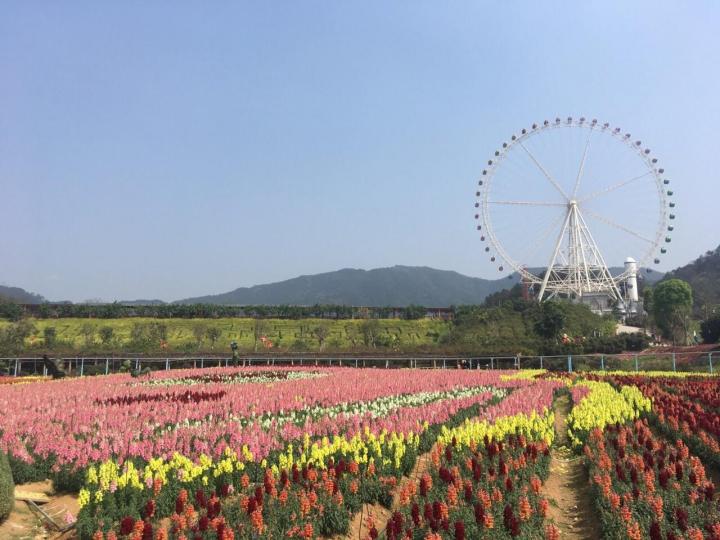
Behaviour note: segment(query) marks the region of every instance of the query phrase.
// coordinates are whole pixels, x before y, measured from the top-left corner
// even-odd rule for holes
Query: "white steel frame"
[[[600,124],[596,120],[588,121],[584,118],[574,119],[570,117],[565,120],[545,121],[515,135],[497,151],[479,180],[478,201],[475,206],[481,210],[475,217],[483,223],[478,228],[489,246],[493,262],[496,253],[528,284],[539,286],[538,301],[559,296],[579,299],[587,295],[604,295],[623,305],[623,300],[618,284],[627,278],[629,271],[612,276],[584,217],[588,216],[644,241],[649,247],[637,257],[639,265],[646,266],[650,261],[659,262],[656,257],[666,231],[673,230],[668,225],[668,218],[673,219],[667,208],[674,206],[667,198],[673,193],[664,189],[670,182],[663,177],[665,171],[657,165],[657,159],[650,157],[650,150],[637,141],[633,142],[629,133],[623,134],[620,128],[611,129],[608,123]],[[519,261],[509,255],[496,235],[492,223],[492,205],[549,206],[565,207],[564,218],[545,272],[537,276],[527,269],[525,261]],[[605,133],[621,141],[641,158],[647,170],[642,174],[603,188],[581,199],[576,198],[581,182],[593,132]],[[647,177],[652,177],[658,192],[657,228],[654,237],[648,237],[585,207],[584,203]],[[516,146],[523,150],[547,180],[560,194],[564,202],[553,202],[518,200],[491,200],[490,191],[494,174],[510,150]],[[572,193],[568,195],[524,143],[528,139],[550,129],[573,128],[588,129],[588,135],[580,161]],[[670,243],[670,237],[666,236],[665,241]]]

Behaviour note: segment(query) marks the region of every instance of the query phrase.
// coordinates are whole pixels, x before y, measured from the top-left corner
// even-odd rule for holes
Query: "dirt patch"
[[[395,488],[392,502],[391,509],[386,508],[378,504],[372,505],[364,504],[361,512],[357,513],[352,517],[347,535],[335,535],[331,540],[365,540],[369,538],[369,528],[368,524],[371,520],[378,532],[382,532],[386,527],[393,513],[400,505],[400,494],[405,486],[411,482],[418,483],[422,475],[428,471],[431,460],[431,451],[419,456],[414,467],[409,476],[403,477]]]
[[[74,538],[73,530],[62,534],[46,525],[41,515],[29,506],[26,502],[16,500],[14,509],[6,521],[0,524],[0,539],[7,540],[54,540]],[[50,502],[39,505],[58,525],[63,526],[67,525],[66,518],[69,514],[76,518],[79,511],[79,505],[75,496],[67,494],[55,494],[50,481],[44,482],[35,482],[16,486],[24,491],[44,493],[50,497]]]
[[[600,535],[594,516],[591,492],[586,471],[581,458],[571,451],[567,435],[566,417],[572,406],[570,396],[566,394],[557,398],[554,405],[556,439],[551,450],[550,474],[542,489],[542,493],[549,501],[549,516],[560,530],[563,539],[599,539]]]

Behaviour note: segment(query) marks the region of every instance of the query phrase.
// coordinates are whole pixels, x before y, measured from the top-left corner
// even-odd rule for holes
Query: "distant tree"
[[[167,341],[167,324],[160,322],[154,322],[149,325],[148,334],[151,340],[156,343],[162,341]]]
[[[7,319],[11,321],[19,321],[22,317],[22,308],[16,303],[5,299],[0,296],[0,318]]]
[[[330,333],[330,327],[326,324],[320,324],[313,329],[313,333],[319,344],[319,348],[322,352],[324,345],[325,341]]]
[[[222,330],[218,327],[213,325],[208,327],[206,333],[207,338],[211,341],[211,349],[214,349],[215,344],[222,335]]]
[[[565,311],[557,302],[548,301],[540,304],[539,316],[534,325],[535,332],[542,337],[546,339],[557,339],[566,323],[567,317]]]
[[[197,349],[201,348],[203,342],[207,334],[208,328],[207,326],[203,324],[198,323],[193,326],[192,330],[194,338],[197,344]]]
[[[134,323],[130,331],[130,340],[133,345],[138,345],[142,343],[147,340],[147,328],[145,324],[141,323]]]
[[[99,333],[102,344],[108,346],[111,341],[113,337],[114,331],[112,327],[108,326],[103,326],[99,328]]]
[[[84,338],[85,346],[89,348],[94,344],[94,338],[95,330],[93,325],[89,323],[84,323],[81,328],[81,333]]]
[[[675,343],[679,342],[686,344],[689,321],[689,318],[693,303],[692,289],[688,283],[679,279],[669,279],[656,285],[653,291],[652,306],[654,319],[663,336],[671,340]]]
[[[363,341],[366,346],[374,348],[376,347],[376,343],[380,334],[380,322],[376,319],[365,319],[360,325],[360,331],[363,337]]]
[[[36,331],[35,326],[29,321],[24,319],[9,325],[4,328],[0,328],[0,350],[4,354],[17,354],[23,350],[25,339],[31,335]]]
[[[404,308],[404,318],[408,320],[415,320],[424,318],[427,314],[427,310],[424,306],[411,304]]]
[[[267,332],[268,324],[265,320],[257,317],[254,321],[253,333],[254,339],[254,351],[257,352],[261,336],[262,338]]]
[[[54,348],[55,344],[56,344],[57,338],[56,328],[52,326],[46,326],[43,331],[44,342],[46,347],[50,349]]]
[[[354,349],[357,344],[359,337],[358,326],[354,323],[347,323],[344,328],[346,336],[348,340],[351,344]]]
[[[711,316],[701,323],[701,334],[705,343],[717,343],[720,339],[720,313]]]

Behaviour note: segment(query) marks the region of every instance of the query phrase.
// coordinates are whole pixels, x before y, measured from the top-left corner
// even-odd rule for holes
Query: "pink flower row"
[[[314,405],[328,407],[342,403],[374,400],[386,396],[478,386],[515,387],[528,388],[548,385],[539,381],[500,381],[499,373],[473,370],[409,370],[387,371],[334,368],[312,370],[320,373],[321,377],[268,383],[229,384],[220,382],[193,386],[208,392],[222,390],[226,393],[220,400],[185,402],[172,399],[188,391],[188,386],[140,386],[128,375],[119,375],[0,387],[0,410],[12,411],[0,418],[0,447],[30,462],[29,450],[42,457],[57,455],[59,463],[81,466],[94,461],[131,456],[151,457],[171,454],[176,451],[196,456],[200,452],[219,454],[228,443],[234,447],[247,444],[256,456],[262,456],[282,443],[308,433],[313,436],[345,432],[352,434],[368,427],[375,432],[385,428],[405,432],[416,431],[423,420],[432,423],[444,421],[460,409],[486,400],[490,396],[481,394],[466,398],[430,403],[422,407],[395,408],[387,417],[373,419],[368,415],[340,415],[332,419],[323,417],[300,427],[287,423],[277,431],[263,429],[257,422],[244,426],[235,419],[266,413],[273,415]],[[237,367],[209,370],[187,370],[173,372],[173,377],[210,373],[229,374],[241,371]],[[152,396],[151,402],[135,401],[113,404],[112,398]],[[153,378],[166,378],[166,373],[154,373]],[[515,408],[522,405],[511,395]]]

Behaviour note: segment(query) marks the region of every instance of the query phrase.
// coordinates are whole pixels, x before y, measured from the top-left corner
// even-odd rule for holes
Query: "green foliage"
[[[518,296],[499,296],[495,297],[499,305],[487,306],[461,306],[456,309],[456,318],[450,331],[440,337],[441,344],[469,354],[486,355],[514,355],[519,352],[525,355],[542,354],[565,354],[591,352],[593,347],[618,347],[617,343],[607,343],[614,339],[616,323],[610,318],[596,315],[585,305],[564,301],[539,303],[524,301]],[[560,343],[557,336],[566,332],[573,340],[569,346]]]
[[[5,300],[0,297],[0,317],[12,321],[19,321],[22,317],[23,312],[21,307],[14,302]]]
[[[214,349],[214,347],[219,338],[221,337],[222,333],[221,329],[216,326],[212,326],[207,328],[206,333],[207,338],[211,341],[211,349]]]
[[[0,452],[0,523],[8,517],[14,506],[14,482],[7,455],[3,452]]]
[[[47,348],[52,349],[55,345],[57,341],[57,335],[56,328],[52,326],[44,327],[43,331],[44,343]]]
[[[255,351],[255,325],[258,324],[258,339],[263,334],[274,343],[273,352],[289,351],[295,339],[302,339],[306,351],[319,351],[319,342],[312,330],[320,326],[327,326],[328,333],[323,345],[323,351],[361,351],[366,348],[361,330],[365,319],[345,320],[323,319],[257,319],[161,319],[106,319],[97,331],[98,336],[89,351],[82,328],[89,321],[85,319],[36,320],[25,319],[19,323],[0,322],[0,355],[12,356],[20,353],[39,354],[43,351],[42,336],[44,327],[55,326],[58,339],[53,353],[74,355],[79,353],[105,355],[109,353],[141,353],[154,354],[158,352],[193,353],[210,352],[211,343],[205,334],[208,327],[215,327],[221,333],[214,350],[227,350],[225,342],[236,341],[240,355]],[[451,323],[440,320],[423,318],[418,320],[378,319],[376,333],[388,337],[400,350],[429,352],[439,346],[437,337],[449,331]],[[162,349],[158,336],[165,333],[168,350]],[[197,326],[203,338],[199,345],[195,331]],[[12,335],[13,346],[7,346],[7,332]],[[18,334],[15,330],[16,323],[27,329]],[[151,323],[161,323],[160,329]]]
[[[700,331],[704,341],[707,343],[717,343],[720,339],[720,313],[713,315],[701,323]]]
[[[424,306],[411,304],[404,308],[404,314],[403,318],[407,320],[415,320],[423,318],[426,316],[427,310]]]
[[[676,342],[680,340],[683,344],[686,340],[690,314],[692,307],[692,289],[688,283],[679,279],[669,279],[658,284],[653,291],[653,317],[663,336]]]
[[[314,328],[312,332],[319,344],[319,349],[322,350],[324,345],[325,341],[329,335],[330,331],[328,324],[320,324]]]
[[[376,342],[380,333],[380,322],[376,319],[367,319],[361,323],[360,330],[365,346],[374,348],[376,346]]]
[[[539,316],[535,323],[534,328],[537,334],[546,339],[557,339],[565,326],[567,319],[566,310],[559,304],[555,302],[545,302],[541,304],[539,311]]]
[[[85,323],[81,328],[81,332],[84,338],[86,348],[92,347],[94,341],[95,327],[89,323]]]
[[[23,350],[25,339],[36,331],[35,326],[28,320],[24,319],[14,323],[9,324],[3,328],[0,328],[0,353],[13,355],[17,354]]]
[[[666,277],[680,279],[688,282],[693,292],[695,313],[699,313],[705,306],[711,306],[720,304],[720,245],[715,250],[707,252],[694,261],[669,273]]]
[[[99,330],[100,338],[103,345],[108,345],[111,341],[114,333],[114,329],[110,326],[102,326]]]

